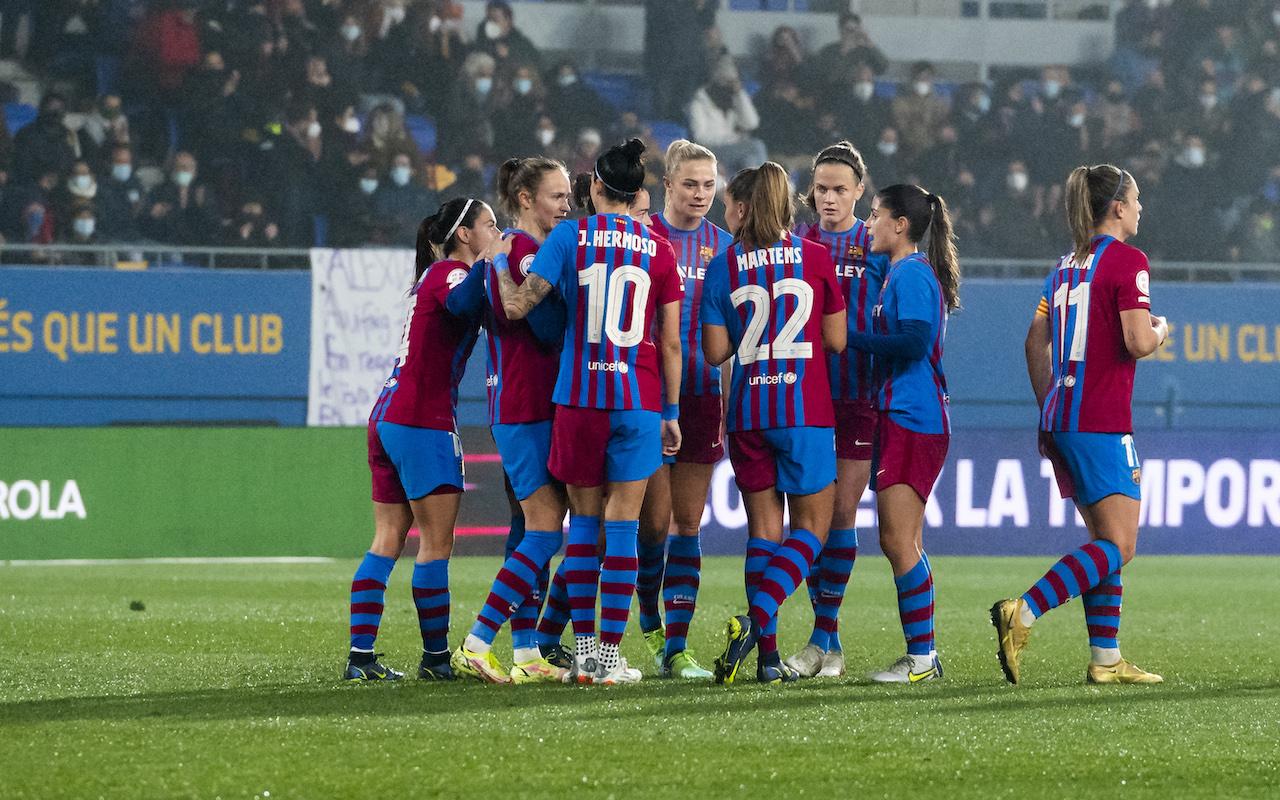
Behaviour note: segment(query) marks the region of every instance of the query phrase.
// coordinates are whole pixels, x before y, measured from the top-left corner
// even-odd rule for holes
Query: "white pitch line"
[[[155,558],[64,559],[34,560],[8,560],[0,561],[0,566],[89,566],[112,565],[206,565],[229,564],[326,564],[335,562],[337,559],[325,557],[163,557]]]

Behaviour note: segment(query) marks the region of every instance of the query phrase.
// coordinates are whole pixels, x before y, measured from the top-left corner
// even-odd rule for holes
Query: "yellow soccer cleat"
[[[511,681],[518,685],[538,683],[569,683],[570,670],[552,664],[544,658],[539,658],[531,661],[513,665],[510,672]]]
[[[663,667],[665,659],[665,649],[666,641],[664,628],[660,626],[653,631],[645,632],[643,636],[646,648],[653,659],[657,669],[661,671]]]
[[[993,605],[990,612],[991,620],[997,631],[998,647],[997,653],[1005,677],[1011,684],[1017,684],[1020,679],[1020,656],[1028,641],[1031,629],[1021,622],[1021,610],[1026,603],[1020,598],[1002,600]]]
[[[1087,684],[1158,684],[1163,683],[1163,677],[1157,674],[1145,671],[1123,658],[1113,665],[1099,665],[1091,663],[1088,667],[1086,677]]]
[[[482,654],[469,650],[464,646],[459,646],[450,659],[450,665],[454,673],[460,677],[470,677],[485,683],[502,684],[512,683],[512,679],[503,668],[492,651]]]

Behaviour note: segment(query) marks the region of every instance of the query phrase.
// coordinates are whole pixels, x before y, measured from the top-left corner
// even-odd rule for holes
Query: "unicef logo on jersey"
[[[616,372],[624,375],[629,373],[630,367],[627,362],[618,362],[590,361],[587,368],[591,371],[612,372]]]
[[[798,379],[798,375],[790,371],[773,374],[752,376],[748,381],[748,386],[773,386],[783,384],[792,385],[796,383]]]

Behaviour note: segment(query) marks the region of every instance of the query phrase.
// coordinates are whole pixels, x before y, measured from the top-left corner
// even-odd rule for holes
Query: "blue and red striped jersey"
[[[1052,378],[1041,416],[1041,429],[1048,431],[1075,431],[1113,433],[1132,433],[1131,404],[1136,363],[1126,347],[1120,311],[1150,308],[1150,282],[1147,256],[1140,250],[1108,236],[1096,236],[1085,262],[1077,265],[1072,254],[1065,255],[1046,280],[1041,300],[1049,312],[1052,342]]]
[[[834,415],[822,338],[822,316],[843,310],[845,306],[826,247],[793,234],[767,247],[751,250],[736,242],[714,259],[707,272],[700,315],[703,325],[725,326],[736,349],[737,362],[732,371],[727,426],[730,431],[799,427],[834,427]]]
[[[721,395],[720,368],[708,364],[702,352],[701,341],[701,325],[698,316],[706,268],[713,258],[723,252],[733,238],[728,233],[705,218],[697,228],[690,230],[675,228],[660,214],[653,214],[651,220],[652,228],[673,246],[678,270],[683,280],[685,292],[681,307],[681,337],[683,361],[681,391],[687,395]]]
[[[507,319],[499,293],[495,266],[490,261],[487,266],[485,322],[488,355],[486,379],[490,425],[524,423],[550,420],[553,415],[552,397],[559,360],[559,348],[538,340],[527,320],[512,321]],[[524,231],[508,230],[504,234],[511,234],[511,251],[508,258],[512,280],[518,285],[524,283],[540,245]]]
[[[682,299],[682,287],[671,246],[638,221],[618,214],[599,214],[579,220],[562,222],[554,228],[536,255],[531,269],[557,289],[566,303],[567,326],[553,398],[560,405],[617,410],[643,409],[660,412],[662,403],[658,353],[653,334],[653,321],[658,307]]]
[[[393,370],[372,410],[370,421],[384,421],[405,425],[451,431],[455,431],[458,389],[468,359],[478,337],[479,320],[454,316],[446,307],[448,294],[466,278],[472,266],[460,261],[446,260],[431,264],[411,291],[401,342]]]
[[[917,360],[890,357],[876,358],[877,379],[882,380],[878,408],[889,413],[896,424],[915,432],[936,434],[949,433],[949,398],[942,361],[947,318],[947,311],[941,286],[931,265],[922,253],[914,253],[890,265],[883,283],[878,302],[873,310],[875,333],[900,334],[902,320],[925,321],[929,326],[928,350],[926,358]]]
[[[818,223],[809,224],[797,232],[806,239],[822,244],[828,248],[847,307],[850,332],[864,333],[872,330],[872,313],[888,264],[888,255],[870,252],[870,236],[864,222],[855,218],[853,226],[842,232],[823,231]],[[842,401],[859,400],[874,402],[878,393],[873,377],[872,358],[869,353],[848,347],[843,353],[828,355],[828,367],[833,399]]]

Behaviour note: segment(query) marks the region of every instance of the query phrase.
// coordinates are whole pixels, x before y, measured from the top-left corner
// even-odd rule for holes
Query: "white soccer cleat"
[[[603,665],[600,661],[598,640],[593,637],[588,643],[576,642],[573,657],[573,666],[571,672],[571,681],[580,684],[590,684],[596,681],[597,676],[603,671]]]
[[[845,661],[843,652],[839,650],[833,650],[824,654],[820,668],[815,677],[824,678],[836,678],[845,675]]]
[[[825,651],[810,642],[800,651],[784,660],[785,664],[804,678],[811,678],[818,674],[823,665],[825,655]]]
[[[634,684],[640,682],[642,678],[642,674],[640,670],[629,667],[625,658],[620,657],[617,666],[610,670],[601,663],[595,677],[594,684],[601,685]]]
[[[940,661],[936,653],[925,656],[915,656],[907,654],[900,658],[885,670],[869,674],[867,678],[878,683],[898,683],[911,684],[940,679],[943,673]]]

